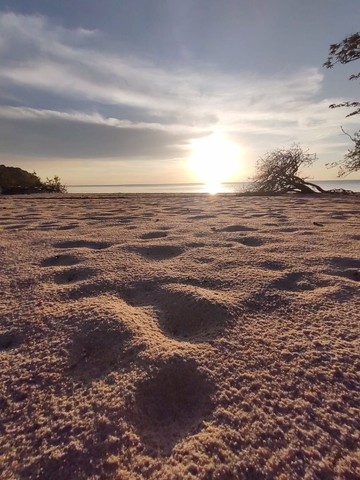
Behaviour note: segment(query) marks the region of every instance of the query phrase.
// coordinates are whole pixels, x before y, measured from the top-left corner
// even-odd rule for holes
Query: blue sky
[[[0,163],[19,166],[45,177],[57,174],[68,184],[163,183],[202,180],[187,166],[195,143],[215,133],[238,147],[240,166],[232,180],[245,180],[253,174],[256,160],[268,151],[297,142],[320,157],[309,174],[316,179],[336,178],[336,170],[327,170],[324,163],[341,159],[352,144],[340,129],[341,125],[351,133],[358,129],[356,117],[345,119],[345,109],[329,110],[328,105],[335,102],[358,99],[358,84],[348,81],[349,74],[358,70],[357,64],[337,65],[332,71],[322,68],[330,45],[359,30],[360,4],[358,0],[189,0],[42,0],[0,1]]]

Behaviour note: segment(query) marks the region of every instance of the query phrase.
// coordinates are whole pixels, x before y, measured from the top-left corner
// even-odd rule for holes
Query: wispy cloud
[[[36,157],[80,158],[89,159],[112,157],[127,159],[137,158],[144,159],[174,159],[184,155],[184,151],[188,148],[189,131],[173,126],[164,127],[160,125],[152,124],[133,123],[125,120],[105,119],[99,115],[89,115],[77,112],[69,113],[13,107],[0,107],[0,144],[2,153]]]
[[[0,147],[3,154],[89,158],[104,157],[135,158],[179,158],[187,154],[189,141],[197,135],[206,134],[213,129],[222,130],[241,143],[250,143],[250,138],[257,136],[256,145],[248,148],[257,151],[272,148],[278,142],[300,141],[308,144],[335,145],[330,137],[338,133],[340,124],[352,123],[350,118],[346,123],[342,111],[328,111],[328,105],[342,99],[321,99],[323,75],[317,68],[304,68],[292,73],[279,72],[277,76],[265,78],[252,73],[232,74],[217,71],[215,67],[199,65],[197,69],[162,68],[149,61],[135,57],[126,52],[115,55],[100,47],[101,33],[80,28],[71,30],[53,24],[45,17],[0,13],[0,55],[1,59],[0,84],[8,94],[8,105],[0,109]],[[63,98],[88,102],[87,111],[58,111],[40,109],[35,98],[45,92]],[[147,121],[131,122],[123,112],[123,107],[136,109],[146,115]],[[112,105],[116,114],[110,118],[91,112],[96,110],[96,104]],[[23,104],[33,107],[10,107],[16,89],[21,91],[20,98]]]

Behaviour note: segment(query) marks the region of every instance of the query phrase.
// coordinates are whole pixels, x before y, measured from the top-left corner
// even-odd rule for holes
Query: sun
[[[240,162],[241,154],[239,145],[229,140],[222,133],[214,133],[209,136],[194,140],[191,145],[191,154],[188,160],[188,166],[197,179],[205,183],[208,193],[217,193],[222,182],[233,180],[240,169]]]

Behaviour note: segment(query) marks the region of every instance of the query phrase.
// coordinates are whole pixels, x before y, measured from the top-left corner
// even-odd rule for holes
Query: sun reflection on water
[[[219,182],[214,181],[210,182],[207,182],[205,185],[205,192],[210,194],[211,195],[215,195],[221,191],[221,183]]]

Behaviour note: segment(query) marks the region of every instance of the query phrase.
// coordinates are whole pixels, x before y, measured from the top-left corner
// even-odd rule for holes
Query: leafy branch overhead
[[[340,43],[330,45],[329,51],[329,55],[326,62],[324,63],[324,67],[329,68],[333,68],[336,63],[346,64],[360,59],[360,31],[347,37]],[[332,104],[328,107],[333,108],[343,107],[354,108],[356,109],[346,116],[349,117],[360,113],[360,102],[356,101],[351,102],[347,101],[337,104]],[[351,75],[348,79],[352,80],[360,79],[360,72]]]
[[[332,68],[337,64],[347,64],[360,59],[360,31],[347,37],[339,43],[330,45],[329,52],[329,56],[323,66],[327,68]],[[339,176],[343,176],[356,171],[360,170],[360,131],[356,132],[352,135],[349,134],[341,127],[344,134],[345,134],[351,139],[354,144],[353,148],[349,149],[343,160],[334,162],[329,166],[339,166]],[[360,114],[360,102],[356,101],[346,101],[338,104],[331,104],[329,108],[336,108],[340,107],[353,108],[354,110],[345,117],[349,117]],[[360,72],[350,75],[349,80],[356,80],[360,79]]]
[[[331,68],[337,63],[346,64],[356,60],[360,59],[360,31],[345,38],[342,42],[330,45],[329,51],[329,55],[326,62],[323,64],[327,68]],[[355,76],[359,78],[359,73]],[[349,78],[352,79],[353,75]]]

